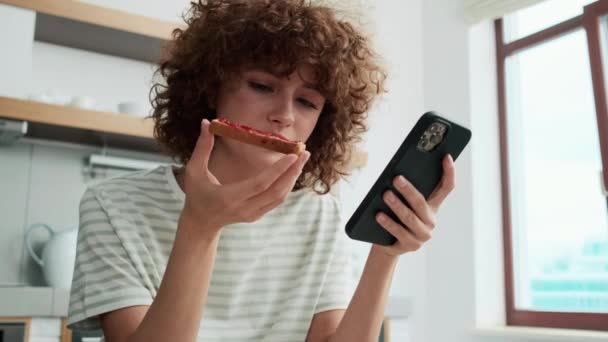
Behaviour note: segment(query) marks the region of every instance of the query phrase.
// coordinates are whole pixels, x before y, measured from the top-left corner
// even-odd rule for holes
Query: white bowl
[[[95,99],[89,96],[75,96],[72,99],[70,103],[71,106],[86,109],[95,109],[96,105],[96,103]]]
[[[141,102],[131,101],[126,102],[122,102],[118,104],[118,112],[121,113],[140,117],[144,117],[148,115],[148,106]]]

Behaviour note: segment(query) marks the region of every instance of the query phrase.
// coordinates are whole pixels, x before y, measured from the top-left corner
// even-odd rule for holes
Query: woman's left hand
[[[426,201],[423,195],[402,176],[395,177],[393,185],[407,201],[412,209],[408,208],[390,189],[383,195],[384,201],[399,219],[400,222],[395,222],[387,214],[379,213],[376,217],[376,221],[398,240],[391,246],[373,245],[373,247],[382,250],[392,256],[398,256],[405,253],[418,250],[427,241],[431,238],[432,232],[436,225],[436,219],[435,215],[442,203],[455,187],[455,172],[454,163],[450,155],[445,155],[443,162],[443,175],[440,182]]]

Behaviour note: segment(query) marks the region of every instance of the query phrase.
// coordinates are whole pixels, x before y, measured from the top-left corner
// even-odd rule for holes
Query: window
[[[501,126],[507,303],[507,324],[584,329],[608,330],[608,197],[605,189],[608,182],[608,117],[606,106],[604,72],[608,0],[549,0],[507,16],[496,22],[497,56]]]
[[[597,0],[551,0],[538,3],[535,5],[508,15],[504,17],[504,37],[506,42],[511,42],[548,28],[552,26],[576,17],[582,15],[584,6],[596,1]]]

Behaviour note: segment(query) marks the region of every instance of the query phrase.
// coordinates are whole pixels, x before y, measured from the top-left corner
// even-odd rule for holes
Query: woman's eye
[[[273,90],[273,88],[264,84],[256,82],[249,81],[248,83],[251,88],[257,91],[264,92],[272,92]]]
[[[298,101],[305,106],[316,110],[317,108],[317,106],[311,102],[303,98],[299,98]]]

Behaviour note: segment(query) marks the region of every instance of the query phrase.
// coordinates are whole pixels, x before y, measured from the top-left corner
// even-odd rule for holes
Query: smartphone
[[[348,236],[352,239],[382,245],[393,245],[397,239],[377,223],[375,217],[378,212],[383,212],[397,222],[401,222],[384,202],[383,194],[390,189],[409,207],[406,200],[393,185],[393,181],[396,176],[402,175],[427,199],[440,182],[443,174],[442,160],[449,153],[455,161],[468,143],[471,137],[470,130],[431,111],[422,115],[412,129],[355,211],[347,222],[345,229]]]

